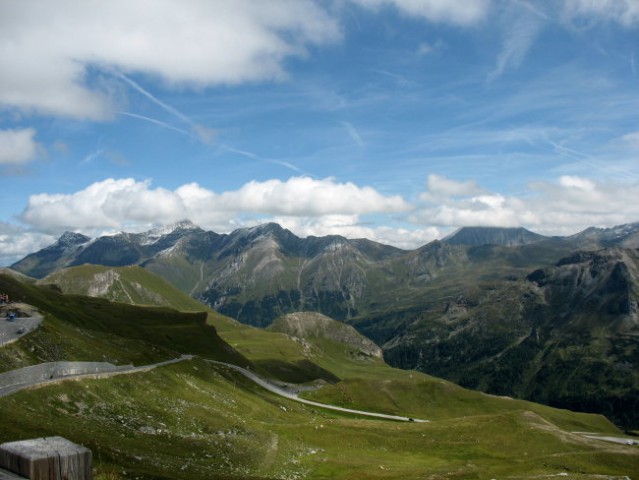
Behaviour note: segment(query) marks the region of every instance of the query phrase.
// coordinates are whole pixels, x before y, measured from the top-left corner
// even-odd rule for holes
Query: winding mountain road
[[[183,355],[175,359],[139,367],[128,365],[119,366],[104,362],[49,362],[0,373],[0,397],[8,395],[24,389],[58,382],[71,379],[92,378],[103,378],[123,374],[147,371],[157,367],[191,359],[193,355]],[[229,368],[241,374],[263,388],[279,396],[314,407],[362,416],[390,420],[408,422],[427,422],[429,421],[400,416],[352,409],[316,402],[297,397],[299,396],[284,389],[246,369],[233,364],[205,359],[208,363]],[[34,307],[24,304],[16,304],[14,309],[30,316],[17,317],[17,321],[12,322],[0,320],[0,347],[17,340],[24,335],[40,326],[43,319]]]
[[[12,394],[24,389],[42,386],[66,380],[76,380],[84,378],[105,378],[117,375],[135,373],[151,370],[158,367],[192,359],[193,355],[184,355],[178,358],[153,364],[137,367],[130,365],[118,366],[104,362],[50,362],[31,366],[6,372],[0,374],[0,397]],[[293,401],[320,408],[362,416],[398,421],[411,422],[428,422],[428,420],[423,420],[406,417],[352,409],[316,402],[300,398],[296,395],[281,388],[246,369],[233,364],[205,359],[208,363],[229,368],[241,374],[263,388],[275,394]]]
[[[297,395],[287,391],[260,377],[251,371],[236,365],[226,363],[212,360],[205,360],[209,363],[228,367],[240,373],[258,385],[271,392],[283,397],[297,402],[316,407],[331,410],[357,415],[396,421],[425,423],[430,421],[402,416],[392,415],[352,409],[316,402],[297,397]]]

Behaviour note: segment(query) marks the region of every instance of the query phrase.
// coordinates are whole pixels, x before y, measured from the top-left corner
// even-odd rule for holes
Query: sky
[[[7,265],[49,244],[66,230],[95,236],[123,231],[138,232],[186,219],[218,234],[274,220],[300,236],[338,234],[350,238],[367,238],[410,250],[465,226],[523,227],[545,235],[572,235],[590,226],[607,227],[639,221],[639,0],[109,0],[1,0],[0,13],[0,265]]]

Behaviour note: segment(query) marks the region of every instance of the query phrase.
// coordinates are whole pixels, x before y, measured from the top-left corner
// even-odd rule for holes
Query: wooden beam
[[[74,443],[62,437],[55,436],[5,443],[0,445],[0,467],[16,474],[32,480],[92,480],[92,454],[90,450],[80,445]]]

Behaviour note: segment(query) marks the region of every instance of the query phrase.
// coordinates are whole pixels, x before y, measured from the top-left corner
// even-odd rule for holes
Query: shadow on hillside
[[[303,383],[310,382],[314,380],[322,379],[330,383],[336,383],[340,381],[339,377],[308,360],[302,360],[292,363],[285,362],[281,360],[270,359],[268,360],[261,360],[252,362],[258,370],[264,371],[270,376],[285,382],[296,383]]]

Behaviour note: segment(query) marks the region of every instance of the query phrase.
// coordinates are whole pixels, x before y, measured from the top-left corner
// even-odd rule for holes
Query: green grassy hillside
[[[363,479],[374,478],[532,478],[562,474],[574,479],[592,478],[596,474],[611,476],[630,475],[639,468],[639,453],[636,447],[607,444],[570,433],[542,415],[524,408],[470,415],[441,414],[449,408],[444,405],[429,408],[437,420],[430,423],[401,423],[357,418],[311,408],[265,393],[242,377],[221,367],[212,367],[201,360],[194,360],[148,372],[99,380],[69,381],[0,399],[0,412],[4,421],[0,441],[29,437],[59,434],[91,448],[94,453],[97,480],[108,479],[323,478]],[[615,430],[597,417],[585,420],[577,426],[609,431]],[[557,412],[559,419],[570,418],[571,414]]]
[[[175,358],[181,354],[195,354],[214,359],[247,363],[240,355],[218,336],[214,328],[207,324],[207,312],[183,313],[169,308],[136,306],[110,302],[104,299],[62,294],[55,288],[24,284],[11,277],[0,275],[0,291],[7,292],[13,300],[33,305],[45,314],[45,322],[41,328],[26,336],[19,342],[0,349],[2,361],[0,368],[7,369],[33,363],[58,360],[103,361],[138,364]]]
[[[295,332],[298,336],[292,337],[277,331],[283,328],[283,321],[276,321],[274,330],[264,330],[244,325],[231,319],[211,316],[210,320],[216,327],[221,336],[255,365],[282,364],[313,364],[334,375],[339,381],[331,381],[320,389],[303,393],[304,398],[351,408],[420,418],[439,419],[527,410],[553,421],[563,428],[573,431],[583,431],[593,429],[620,433],[604,416],[581,414],[552,408],[526,401],[490,395],[462,388],[448,381],[436,378],[417,371],[409,371],[392,368],[379,359],[353,354],[353,346],[348,340],[341,343],[325,333],[318,334],[317,330],[309,328],[306,335]],[[339,322],[323,317],[322,330],[331,330],[331,322],[338,333],[345,327]],[[278,379],[292,382],[300,380],[283,375]],[[312,321],[315,314],[298,316]]]
[[[52,284],[58,286],[62,292],[81,295],[105,298],[112,301],[140,305],[167,306],[183,311],[203,311],[208,308],[204,305],[176,288],[160,277],[138,266],[116,267],[111,267],[87,264],[58,270],[37,282],[42,285]]]
[[[53,288],[23,284],[0,275],[0,289],[39,308],[45,315],[43,327],[0,350],[3,369],[15,368],[11,360],[20,356],[26,364],[52,360],[106,360],[122,363],[147,363],[191,352],[199,357],[146,372],[97,379],[69,380],[0,397],[0,442],[57,434],[92,448],[96,480],[300,478],[374,479],[425,478],[535,478],[561,474],[574,479],[632,476],[639,468],[639,448],[587,439],[573,431],[621,435],[617,428],[600,415],[580,414],[515,400],[484,395],[417,372],[395,370],[382,362],[353,355],[334,339],[328,341],[315,334],[293,338],[285,334],[249,327],[213,313],[185,314],[164,308],[140,308],[101,299],[62,294]],[[288,381],[325,378],[327,385],[306,395],[317,400],[385,413],[394,413],[433,421],[420,423],[373,420],[311,407],[268,393],[231,369],[206,362],[205,357],[237,363],[251,363],[251,367]]]

